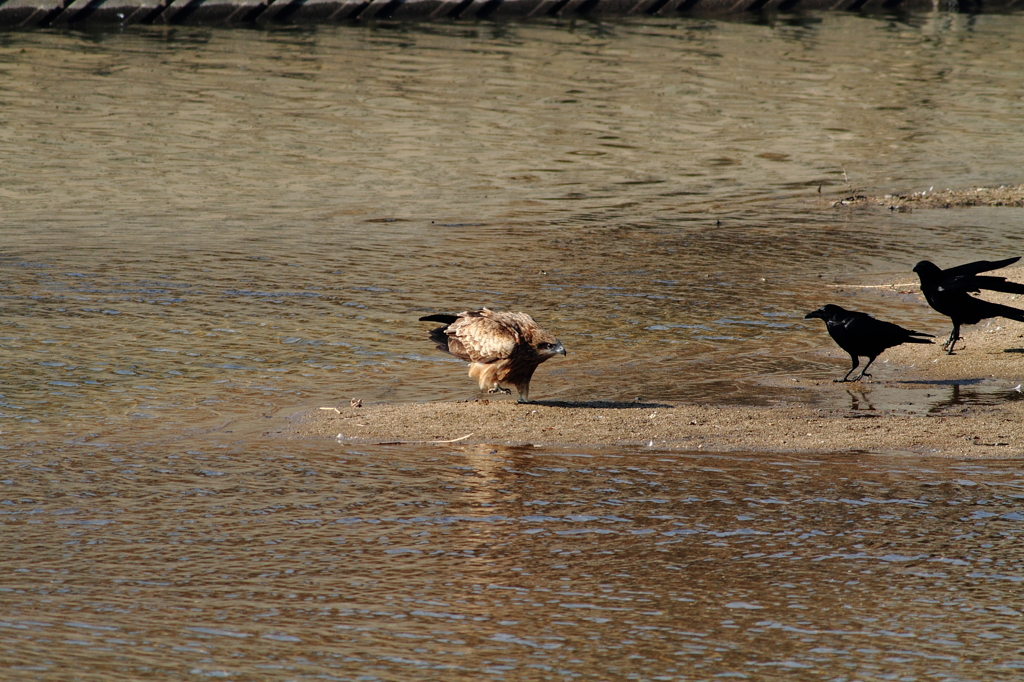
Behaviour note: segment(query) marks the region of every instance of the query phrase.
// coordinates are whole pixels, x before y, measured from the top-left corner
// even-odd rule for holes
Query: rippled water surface
[[[961,463],[903,457],[690,456],[653,451],[597,454],[492,448],[430,449],[241,445],[187,451],[179,448],[96,449],[68,446],[5,457],[3,614],[0,618],[0,649],[8,669],[31,679],[68,679],[70,667],[84,679],[510,679],[711,679],[717,675],[751,679],[1016,679],[1024,666],[1021,582],[1024,578],[1024,467],[1021,462]]]
[[[969,377],[962,385],[886,386],[808,395],[785,380],[834,377],[847,362],[803,314],[830,300],[941,335],[948,324],[909,294],[856,285],[904,280],[921,257],[943,263],[1024,254],[1020,214],[999,208],[890,214],[879,207],[833,208],[820,197],[1020,182],[1024,17],[939,15],[893,18],[822,14],[755,24],[659,19],[603,23],[377,25],[266,32],[137,28],[114,34],[0,33],[0,510],[3,522],[0,646],[9,674],[34,679],[174,679],[706,679],[716,675],[818,679],[1012,679],[1021,668],[1020,465],[966,464],[895,457],[662,456],[655,452],[399,448],[264,442],[259,426],[281,415],[352,397],[373,401],[457,400],[477,395],[462,365],[432,350],[419,315],[484,306],[528,310],[570,350],[540,369],[531,390],[535,398],[768,404],[780,400],[917,413],[1013,397],[1012,388]]]

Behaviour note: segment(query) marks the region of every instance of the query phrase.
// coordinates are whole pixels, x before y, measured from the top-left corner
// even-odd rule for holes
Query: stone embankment
[[[655,16],[725,16],[749,13],[821,10],[859,12],[934,11],[937,5],[931,0],[0,0],[0,28],[119,26],[134,24],[192,24],[231,26],[385,20],[414,21],[453,19],[466,20],[588,16],[642,15]],[[945,12],[975,12],[981,9],[980,2],[949,0],[940,7]],[[993,11],[994,5],[986,2],[985,11]]]

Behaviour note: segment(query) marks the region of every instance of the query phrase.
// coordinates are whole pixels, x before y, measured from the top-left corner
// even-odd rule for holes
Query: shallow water
[[[12,672],[29,679],[137,677],[267,679],[706,678],[719,674],[811,678],[1009,679],[1020,666],[1019,463],[965,465],[891,455],[776,457],[663,455],[649,450],[561,451],[366,447],[265,442],[260,428],[281,415],[358,396],[367,401],[456,400],[477,395],[462,365],[432,350],[419,315],[484,306],[527,310],[561,339],[570,352],[539,369],[533,398],[768,404],[783,401],[926,415],[953,405],[1018,399],[1013,386],[976,376],[957,384],[875,384],[810,394],[789,379],[827,379],[846,371],[847,362],[805,312],[832,301],[940,335],[948,324],[909,294],[860,286],[909,276],[921,257],[944,263],[1024,253],[1019,213],[998,208],[889,214],[880,208],[830,209],[817,192],[882,192],[1020,182],[1022,17],[937,15],[893,19],[824,14],[760,24],[658,19],[619,22],[337,27],[269,32],[135,28],[117,34],[0,33],[0,510],[5,510],[0,640]]]
[[[749,679],[1014,679],[1023,665],[1020,582],[1023,578],[1024,467],[1020,461],[963,463],[898,456],[716,456],[640,451],[589,453],[535,449],[283,446],[245,444],[189,451],[178,448],[93,449],[67,446],[8,457],[3,506],[5,568],[0,643],[8,670],[30,679],[65,679],[70,668],[86,679],[130,678],[325,679],[710,679],[720,675]]]
[[[424,342],[423,312],[487,306],[527,310],[564,341],[571,355],[542,367],[532,391],[537,398],[689,400],[767,404],[776,399],[809,400],[798,389],[765,388],[759,378],[834,377],[846,362],[805,312],[833,300],[939,334],[948,324],[912,297],[830,286],[904,276],[922,256],[943,262],[1024,252],[1018,213],[1000,208],[894,214],[822,207],[816,191],[915,189],[1017,181],[1024,148],[1019,101],[1019,17],[934,15],[905,21],[824,14],[770,25],[663,19],[605,24],[510,24],[344,27],[269,32],[139,28],[117,34],[7,33],[0,38],[3,231],[2,261],[3,430],[51,435],[156,431],[155,437],[233,418],[350,397],[393,401],[465,398],[476,394],[463,369]]]

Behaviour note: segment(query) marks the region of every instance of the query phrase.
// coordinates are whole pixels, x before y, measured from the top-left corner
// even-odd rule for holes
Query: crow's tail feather
[[[991,307],[987,309],[991,312],[991,316],[1000,316],[1009,319],[1024,322],[1024,310],[1014,308],[1010,306],[988,302]]]
[[[900,327],[900,331],[903,332],[904,339],[903,339],[902,343],[919,343],[923,344],[932,343],[929,339],[934,338],[933,335]],[[920,337],[926,337],[924,338],[918,338]]]
[[[1009,319],[1016,319],[1017,322],[1024,322],[1024,311],[1019,308],[1013,308],[1008,305],[1003,305],[1000,303],[993,303],[994,306],[999,309],[999,317],[1006,317]]]
[[[1000,277],[983,276],[974,278],[974,282],[979,288],[993,291],[997,291],[1007,293],[1024,294],[1024,284],[1007,280]]]

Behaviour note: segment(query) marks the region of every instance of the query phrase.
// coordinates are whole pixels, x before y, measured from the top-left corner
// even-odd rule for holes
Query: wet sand
[[[887,194],[880,196],[868,196],[854,190],[838,198],[829,198],[828,202],[831,207],[850,205],[869,204],[884,206],[893,211],[910,211],[914,209],[939,208],[943,209],[987,206],[1024,207],[1024,185],[1002,185],[998,187],[975,187],[967,189],[939,189],[931,188],[914,192]]]
[[[665,403],[654,400],[634,403],[540,401],[522,406],[507,398],[481,398],[464,402],[401,404],[377,404],[355,407],[346,402],[296,414],[288,427],[267,435],[289,438],[337,439],[349,443],[440,443],[590,447],[614,445],[649,446],[656,449],[787,452],[857,451],[900,451],[951,457],[994,458],[1024,456],[1024,399],[995,405],[954,405],[927,416],[820,408],[789,403],[771,407],[747,407]],[[937,345],[906,345],[886,351],[871,369],[877,375],[860,383],[790,380],[819,393],[857,391],[881,384],[892,385],[974,379],[1005,381],[1008,388],[1019,384],[1024,376],[1024,324],[998,318],[964,329],[956,354],[946,355]],[[845,362],[837,366],[837,376],[846,369],[847,356],[822,332],[823,351]],[[1022,297],[986,292],[985,298],[1024,308]],[[1024,282],[1024,267],[999,271],[999,275]],[[907,282],[890,282],[894,288],[907,289]]]

